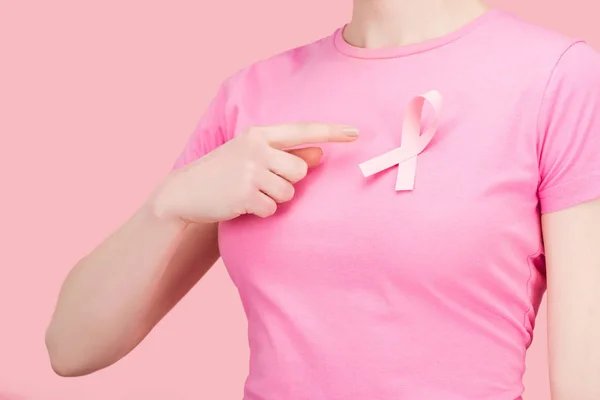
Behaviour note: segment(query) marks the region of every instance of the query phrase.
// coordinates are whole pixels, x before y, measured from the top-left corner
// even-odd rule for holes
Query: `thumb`
[[[305,147],[307,148],[302,148],[287,150],[286,151],[291,154],[301,158],[306,162],[309,168],[317,165],[321,161],[323,154],[323,150],[319,147]]]

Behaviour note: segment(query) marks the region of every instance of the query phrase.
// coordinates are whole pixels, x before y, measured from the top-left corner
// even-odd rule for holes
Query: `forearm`
[[[54,314],[46,335],[46,341],[53,364],[62,365],[78,364],[74,359],[84,355],[91,359],[108,360],[113,358],[124,351],[120,347],[124,345],[122,337],[132,336],[146,297],[161,271],[179,242],[184,226],[174,222],[168,223],[155,217],[148,206],[144,205],[118,230],[97,247],[93,252],[82,259],[69,273],[61,289]]]
[[[203,253],[190,253],[181,248],[190,229],[201,229],[202,227],[187,228],[184,224],[175,220],[168,222],[155,216],[149,203],[140,208],[127,222],[73,268],[61,288],[55,312],[46,335],[47,346],[53,366],[60,375],[83,375],[111,364],[129,352],[179,299],[181,293],[190,289],[181,277],[187,274],[192,261],[203,262],[205,266],[197,265],[199,271],[208,269],[217,258],[216,243],[204,243],[205,249]],[[189,260],[198,256],[202,260]]]

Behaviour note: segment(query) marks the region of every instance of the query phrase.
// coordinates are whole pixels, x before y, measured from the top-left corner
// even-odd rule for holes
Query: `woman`
[[[531,341],[534,321],[543,292],[548,289],[550,361],[553,400],[600,398],[600,291],[600,156],[600,56],[587,45],[531,25],[475,0],[355,0],[352,22],[329,37],[251,65],[225,81],[178,160],[173,171],[133,217],[73,269],[63,285],[46,340],[53,368],[62,376],[84,375],[114,363],[134,348],[221,256],[240,294],[249,321],[250,373],[245,388],[245,400],[354,399],[467,399],[512,400],[521,398],[525,353]],[[419,141],[410,122],[417,114],[426,93],[426,123],[438,129],[420,153],[367,173],[373,159],[401,145],[406,149]]]

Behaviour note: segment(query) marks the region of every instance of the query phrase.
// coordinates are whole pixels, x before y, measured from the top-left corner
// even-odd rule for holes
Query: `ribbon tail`
[[[417,162],[418,157],[415,156],[399,164],[398,167],[396,185],[396,191],[409,191],[413,190],[415,181]]]

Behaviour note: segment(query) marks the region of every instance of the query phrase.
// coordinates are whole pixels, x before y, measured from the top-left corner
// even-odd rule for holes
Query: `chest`
[[[312,90],[306,79],[295,79],[277,88],[264,89],[259,104],[240,109],[237,127],[307,121],[352,124],[361,130],[357,142],[323,144],[324,156],[322,164],[311,170],[306,178],[297,184],[295,197],[291,202],[281,205],[275,215],[267,219],[245,216],[222,224],[220,228],[221,252],[234,278],[247,279],[247,263],[263,279],[276,277],[298,281],[303,275],[314,284],[315,272],[326,282],[332,279],[355,279],[367,270],[372,277],[374,272],[400,274],[418,271],[425,276],[435,273],[457,274],[457,268],[474,269],[483,260],[502,255],[503,249],[525,254],[538,244],[537,185],[537,167],[534,141],[530,130],[535,129],[533,119],[522,118],[519,112],[519,98],[515,97],[502,108],[490,105],[479,93],[465,93],[449,79],[432,74],[421,79],[401,79],[384,82],[363,76],[351,80],[325,72],[317,78],[319,91]],[[402,145],[402,129],[408,102],[414,97],[431,89],[439,90],[444,99],[437,131],[431,142],[417,157],[414,190],[396,192],[395,183],[399,167],[395,166],[367,178],[362,175],[359,164]],[[431,123],[433,114],[426,107],[422,123],[423,128]],[[440,262],[454,267],[439,270]],[[340,277],[339,268],[347,271]],[[511,97],[510,92],[497,95]],[[366,70],[362,74],[377,73]]]

